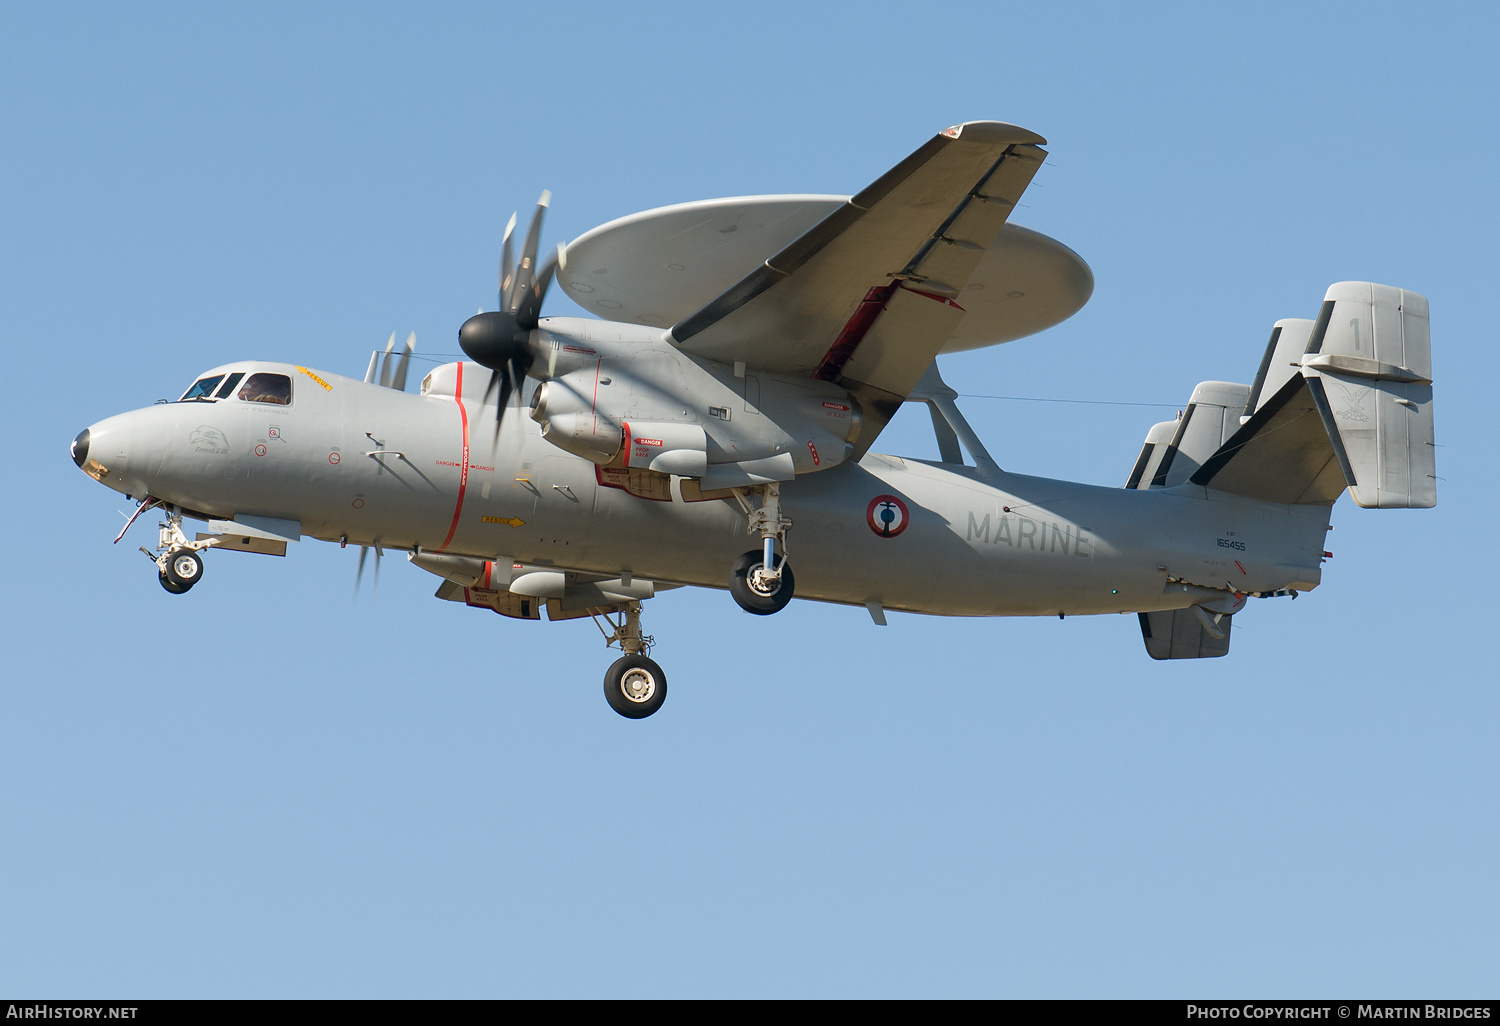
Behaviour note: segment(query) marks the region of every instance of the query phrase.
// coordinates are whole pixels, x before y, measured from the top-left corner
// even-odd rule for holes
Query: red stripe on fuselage
[[[457,366],[457,382],[455,390],[455,398],[461,415],[462,435],[462,451],[460,468],[461,472],[456,505],[451,525],[445,538],[436,551],[441,552],[447,549],[456,532],[464,503],[470,458],[469,429],[466,410],[462,398],[464,365],[461,360]]]

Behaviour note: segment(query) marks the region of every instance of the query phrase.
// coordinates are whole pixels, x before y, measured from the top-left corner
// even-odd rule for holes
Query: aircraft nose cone
[[[79,468],[83,468],[88,458],[90,439],[90,430],[86,428],[78,434],[71,444],[70,450],[74,462]]]

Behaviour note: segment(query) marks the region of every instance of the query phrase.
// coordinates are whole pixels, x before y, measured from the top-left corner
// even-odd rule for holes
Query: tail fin
[[[1172,487],[1188,480],[1223,444],[1238,429],[1251,386],[1210,380],[1197,385],[1187,406],[1177,420],[1162,422],[1152,427],[1126,487],[1140,489]]]
[[[1364,282],[1343,282],[1330,286],[1317,321],[1312,324],[1300,353],[1294,353],[1306,321],[1278,321],[1247,403],[1242,426],[1191,474],[1191,483],[1273,502],[1332,504],[1347,486],[1358,506],[1385,508],[1424,508],[1436,505],[1428,304],[1425,297],[1401,289]]]
[[[1232,627],[1230,613],[1215,618],[1205,613],[1199,605],[1187,608],[1143,613],[1137,614],[1148,655],[1157,660],[1222,657],[1228,654]]]

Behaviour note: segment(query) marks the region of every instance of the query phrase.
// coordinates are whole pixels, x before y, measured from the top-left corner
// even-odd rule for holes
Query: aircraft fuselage
[[[757,541],[747,534],[744,512],[732,498],[692,501],[648,499],[604,483],[596,465],[552,446],[521,411],[509,410],[497,441],[494,406],[466,398],[415,395],[292,365],[257,363],[236,368],[287,373],[296,384],[291,405],[233,401],[165,403],[107,419],[89,428],[88,457],[103,484],[138,497],[149,494],[187,511],[227,519],[246,515],[300,522],[302,534],[321,540],[478,557],[724,589],[726,566]],[[1228,592],[1263,593],[1316,587],[1329,509],[1260,502],[1186,486],[1142,491],[1074,483],[871,453],[859,461],[804,475],[783,487],[782,510],[793,522],[786,553],[797,574],[797,597],[941,615],[1036,615],[1124,612],[1183,608],[1204,598],[1181,583]]]

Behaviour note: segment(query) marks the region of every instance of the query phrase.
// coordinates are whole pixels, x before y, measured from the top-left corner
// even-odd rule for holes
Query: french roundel
[[[866,513],[867,524],[878,537],[893,538],[905,531],[910,519],[909,510],[904,502],[894,495],[882,494],[871,500]]]

